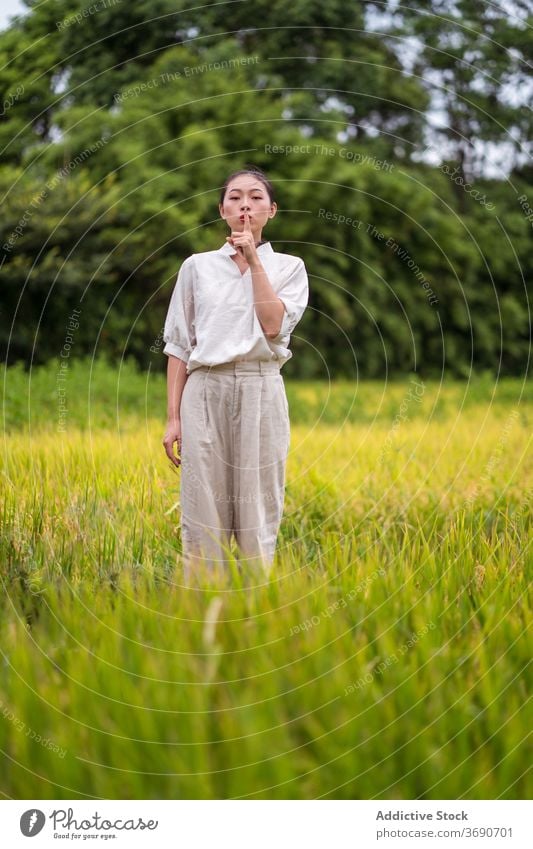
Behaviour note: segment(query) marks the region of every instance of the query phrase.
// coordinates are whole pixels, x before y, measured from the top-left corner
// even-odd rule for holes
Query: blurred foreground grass
[[[179,472],[171,470],[161,447],[165,410],[164,377],[137,374],[127,363],[120,372],[102,364],[71,363],[66,387],[66,413],[59,431],[56,370],[49,365],[28,375],[15,368],[5,374],[2,526],[0,540],[2,587],[1,613],[0,746],[6,759],[0,789],[11,798],[529,798],[530,612],[527,595],[531,570],[532,405],[519,381],[415,385],[415,375],[387,388],[377,384],[286,384],[293,426],[285,511],[274,570],[267,582],[236,574],[227,583],[206,582],[197,589],[182,587],[179,528]]]

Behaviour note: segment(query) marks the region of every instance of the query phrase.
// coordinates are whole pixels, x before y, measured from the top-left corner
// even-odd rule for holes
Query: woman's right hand
[[[167,455],[175,466],[179,467],[181,463],[181,445],[182,441],[181,430],[181,422],[179,418],[168,421],[163,443]],[[175,443],[177,443],[177,449],[178,457],[175,456],[173,448]]]

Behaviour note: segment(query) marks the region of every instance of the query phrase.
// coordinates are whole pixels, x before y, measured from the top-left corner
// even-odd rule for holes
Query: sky
[[[6,29],[9,24],[10,18],[28,11],[27,9],[20,0],[2,0],[0,8],[0,29]]]

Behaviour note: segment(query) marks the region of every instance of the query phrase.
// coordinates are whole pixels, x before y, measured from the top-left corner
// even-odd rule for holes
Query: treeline
[[[531,133],[529,112],[515,97],[510,107],[504,95],[510,80],[527,81],[527,17],[512,17],[478,2],[445,4],[411,3],[409,10],[383,17],[378,32],[375,14],[384,4],[248,2],[195,9],[168,0],[131,4],[108,1],[86,6],[72,0],[37,5],[0,36],[0,79],[4,93],[0,127],[2,216],[0,225],[1,347],[5,360],[29,363],[100,353],[115,362],[131,355],[142,367],[163,368],[162,325],[180,262],[191,253],[221,247],[227,230],[218,213],[218,195],[226,174],[250,162],[266,170],[276,186],[279,212],[264,231],[276,250],[302,255],[310,275],[310,305],[292,340],[296,355],[285,369],[295,375],[373,377],[415,370],[428,375],[446,370],[463,377],[473,370],[522,375],[529,357],[532,212],[531,168],[521,164]],[[508,145],[507,172],[499,179],[482,177],[485,164],[475,152],[477,140]],[[448,81],[439,104],[447,119],[441,129],[430,129],[437,75]],[[409,34],[423,45],[409,70],[399,46]],[[423,164],[420,154],[429,148],[440,154],[440,165]],[[439,6],[439,17],[426,17],[431,5]],[[462,26],[456,8],[470,24]]]

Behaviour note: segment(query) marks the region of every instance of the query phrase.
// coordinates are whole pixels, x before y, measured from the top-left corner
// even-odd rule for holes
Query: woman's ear
[[[271,218],[275,217],[277,210],[277,205],[274,201],[271,205],[271,207],[269,217]]]

